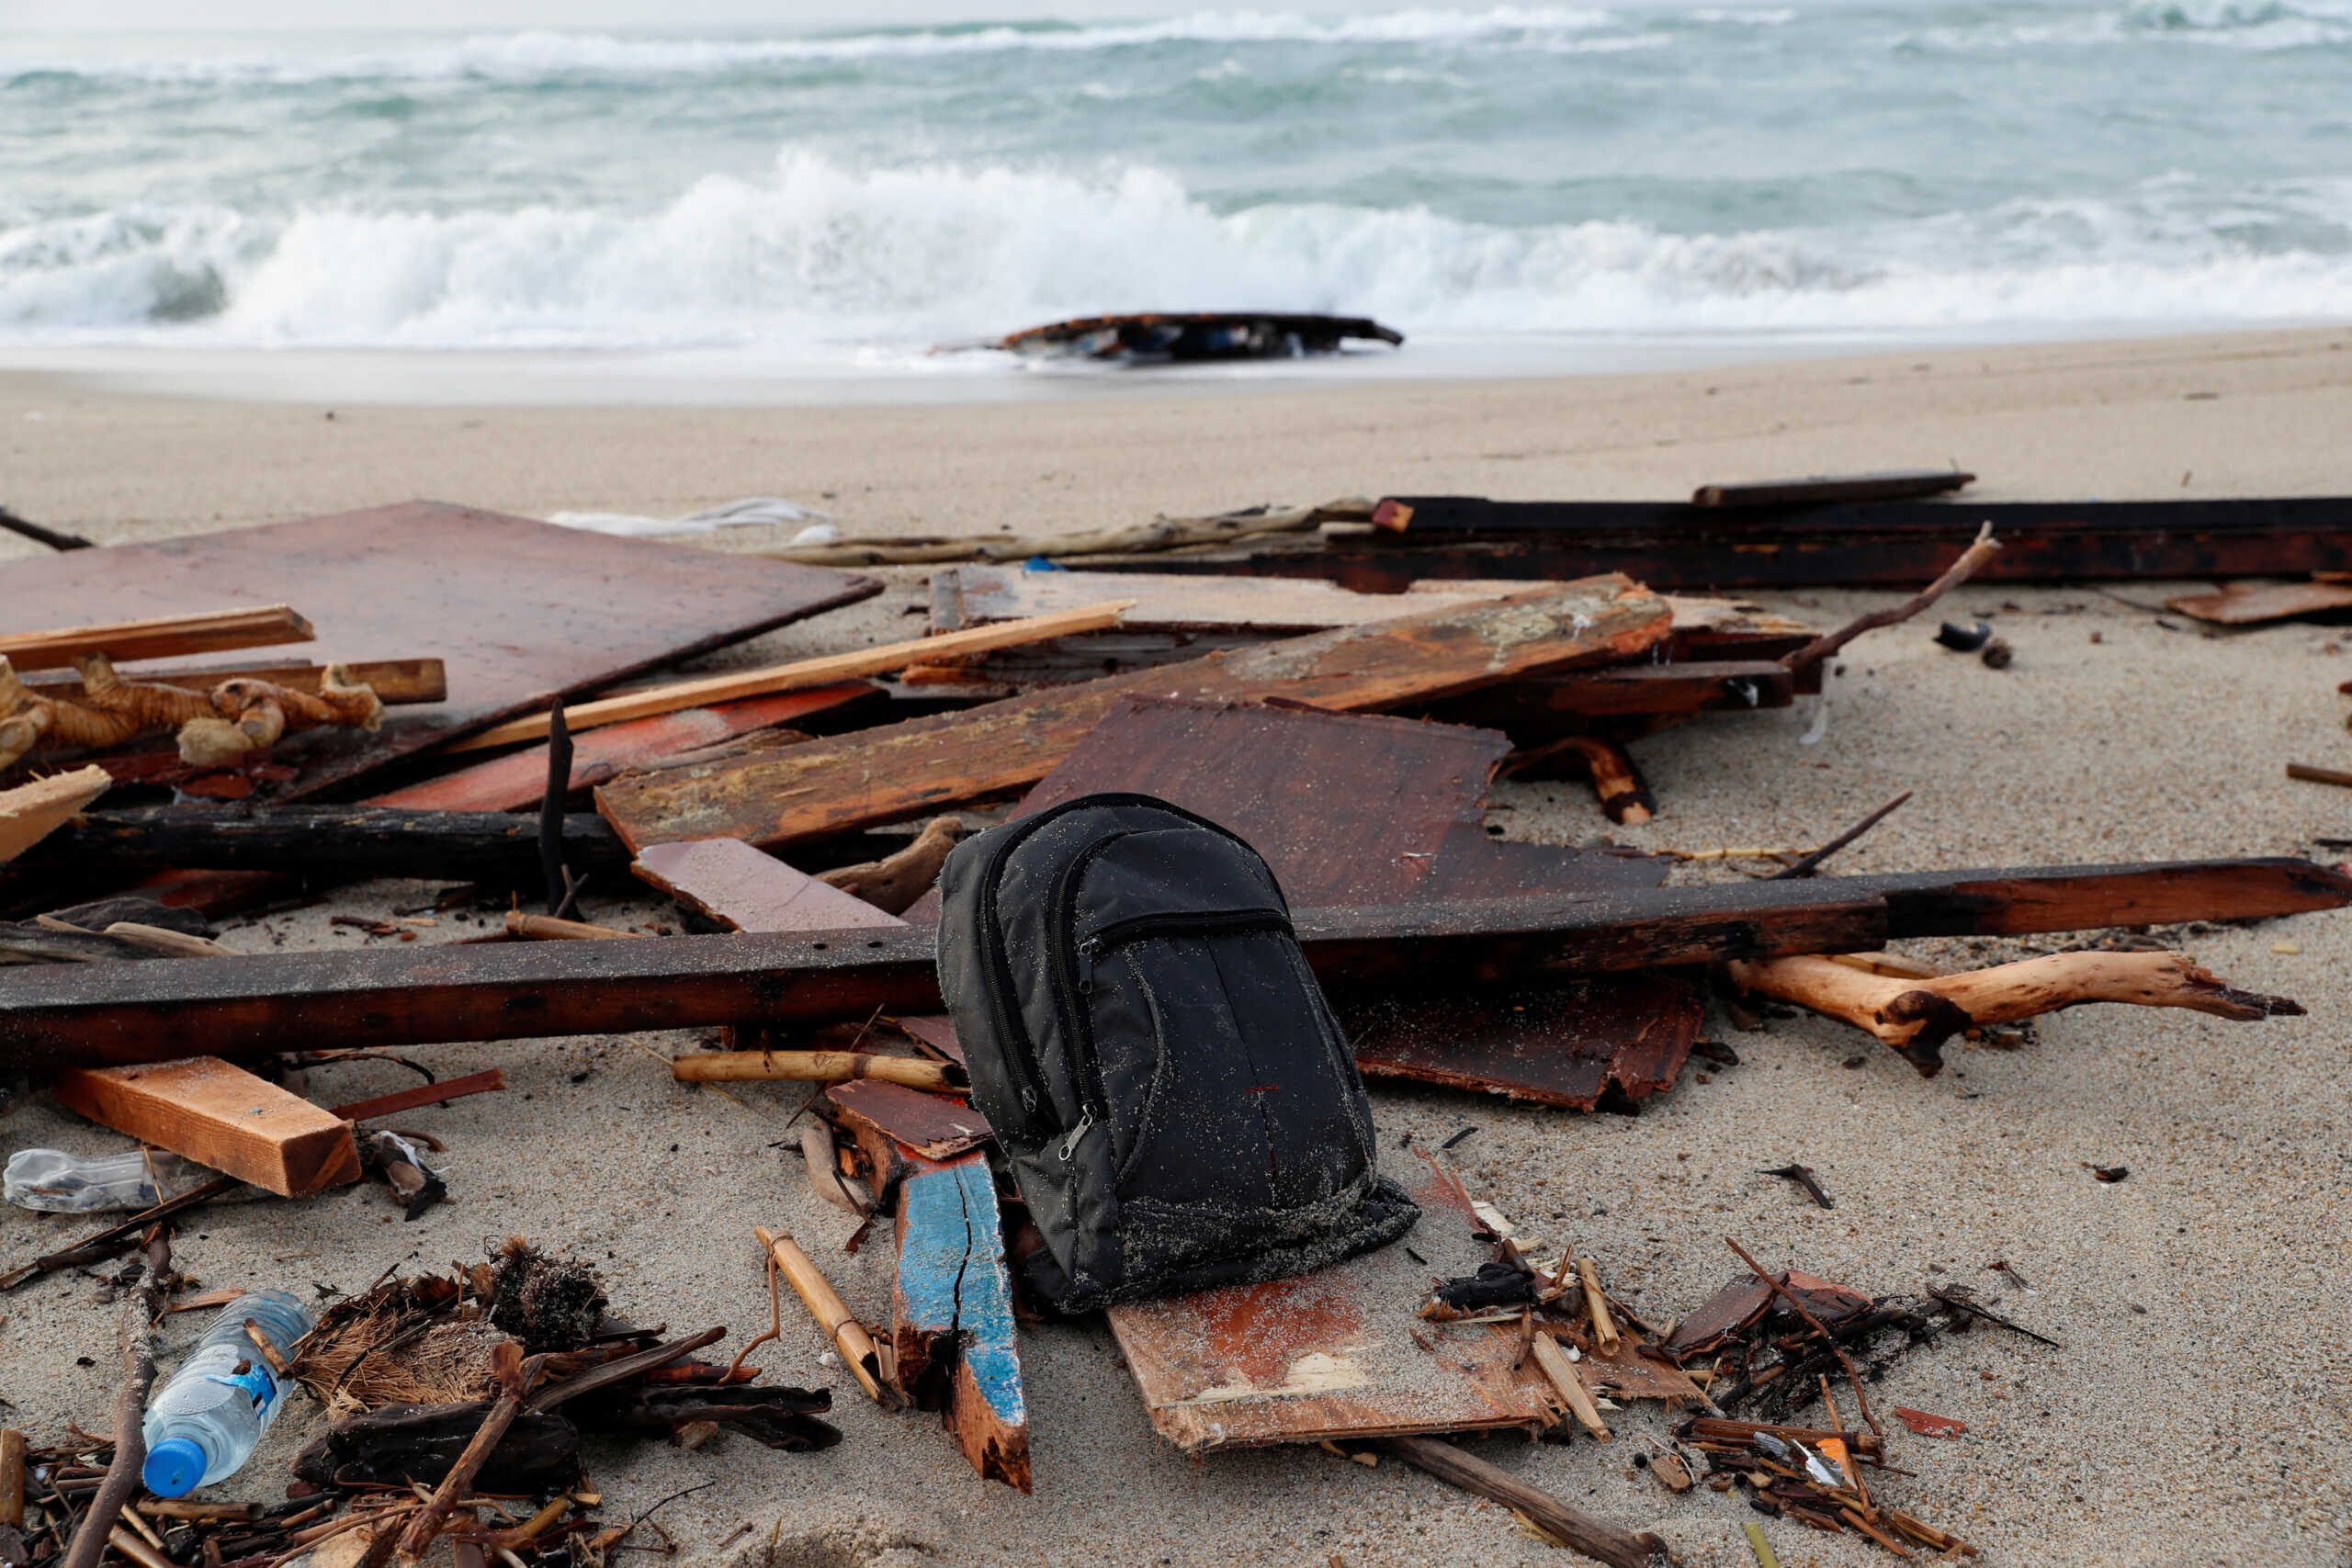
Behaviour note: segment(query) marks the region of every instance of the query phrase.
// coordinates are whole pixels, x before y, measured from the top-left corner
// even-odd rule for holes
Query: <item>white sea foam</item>
[[[1410,333],[1646,333],[2069,327],[2099,322],[2259,321],[2352,316],[2352,181],[2303,180],[2242,193],[2220,216],[2185,177],[2146,182],[2128,202],[2009,202],[1988,211],[1842,227],[1678,235],[1630,221],[1513,227],[1467,222],[1420,209],[1272,204],[1220,216],[1162,172],[1127,167],[1090,177],[1030,170],[929,166],[862,173],[797,152],[761,181],[711,175],[648,214],[553,208],[447,213],[315,209],[277,220],[214,207],[144,208],[0,229],[0,341],[424,348],[720,346],[862,362],[1076,314],[1137,309],[1283,308],[1374,314]],[[2303,242],[2259,254],[2240,236],[2266,223]]]

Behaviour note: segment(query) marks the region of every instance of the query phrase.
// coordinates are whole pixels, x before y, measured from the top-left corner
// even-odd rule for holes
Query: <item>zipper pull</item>
[[[1096,959],[1102,946],[1100,937],[1091,938],[1080,944],[1077,953],[1078,964],[1078,987],[1081,995],[1091,995],[1093,986],[1093,976]]]
[[[1066,1165],[1073,1159],[1076,1146],[1084,1134],[1094,1124],[1091,1108],[1084,1111],[1080,1121],[1067,1135],[1059,1149],[1059,1157]]]

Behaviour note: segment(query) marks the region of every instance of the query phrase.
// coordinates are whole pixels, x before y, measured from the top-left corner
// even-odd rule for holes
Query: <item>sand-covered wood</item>
[[[11,861],[57,829],[111,786],[112,779],[104,769],[91,764],[69,773],[53,775],[0,792],[0,864]]]

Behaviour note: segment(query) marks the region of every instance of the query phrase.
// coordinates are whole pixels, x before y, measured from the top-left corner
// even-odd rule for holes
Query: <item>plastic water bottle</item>
[[[0,1179],[0,1195],[19,1207],[41,1212],[79,1213],[116,1209],[144,1209],[163,1201],[157,1181],[172,1182],[182,1165],[178,1157],[163,1152],[134,1149],[119,1155],[85,1158],[52,1149],[27,1148],[11,1156]]]
[[[292,1347],[314,1326],[312,1314],[298,1298],[282,1291],[247,1293],[228,1304],[200,1338],[189,1359],[152,1400],[143,1425],[149,1450],[141,1477],[148,1490],[159,1497],[175,1498],[233,1474],[246,1462],[283,1403],[286,1388],[243,1327],[250,1317],[285,1361],[292,1361]]]

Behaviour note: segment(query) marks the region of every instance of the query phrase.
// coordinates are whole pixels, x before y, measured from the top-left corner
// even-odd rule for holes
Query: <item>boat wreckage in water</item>
[[[1404,334],[1371,320],[1318,315],[1246,312],[1134,313],[1073,319],[1023,330],[1003,338],[994,346],[1023,355],[1154,363],[1294,357],[1339,352],[1344,340],[1373,340],[1400,346]]]

